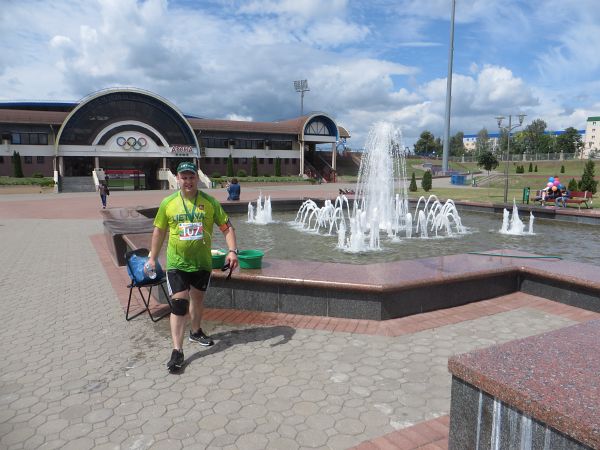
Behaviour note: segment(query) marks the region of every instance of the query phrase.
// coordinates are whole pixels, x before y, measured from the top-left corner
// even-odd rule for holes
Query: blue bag
[[[149,278],[146,273],[144,267],[149,258],[149,249],[141,248],[133,251],[128,251],[125,255],[127,266],[127,271],[130,278],[138,285],[154,283],[161,280],[165,277],[165,273],[157,259],[156,262],[156,278],[154,279]]]

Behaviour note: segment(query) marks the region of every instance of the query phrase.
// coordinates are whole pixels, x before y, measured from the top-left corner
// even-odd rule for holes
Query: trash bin
[[[523,194],[522,203],[525,204],[529,204],[530,191],[530,187],[527,187],[523,188]]]

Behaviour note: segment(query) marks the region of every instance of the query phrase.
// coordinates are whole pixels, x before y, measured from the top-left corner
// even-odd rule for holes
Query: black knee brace
[[[171,299],[172,311],[173,314],[179,316],[184,316],[188,313],[189,305],[189,300],[187,299]]]

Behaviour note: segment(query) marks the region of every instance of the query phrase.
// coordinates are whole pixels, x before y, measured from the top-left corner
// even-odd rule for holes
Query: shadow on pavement
[[[185,360],[184,367],[175,374],[182,374],[186,367],[197,359],[220,352],[239,344],[246,344],[251,342],[266,341],[277,337],[281,337],[278,341],[271,344],[271,347],[287,344],[295,333],[295,329],[287,326],[274,326],[270,327],[259,327],[226,331],[210,335],[215,341],[214,345],[210,347],[202,347],[202,350],[196,352]]]

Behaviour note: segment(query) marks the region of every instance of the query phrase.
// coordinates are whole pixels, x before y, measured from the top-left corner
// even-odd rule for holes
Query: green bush
[[[32,177],[35,178],[44,178],[44,175],[43,174],[39,172],[36,172],[32,174]]]
[[[565,173],[565,169],[564,165],[561,165],[560,173]]]
[[[275,162],[275,175],[276,177],[280,177],[281,175],[281,159],[280,157],[276,157]]]
[[[22,165],[21,158],[19,152],[14,151],[12,156],[11,158],[13,166],[13,176],[17,178],[23,178],[24,176],[22,169]]]
[[[247,177],[247,173],[244,169],[240,169],[239,171],[238,169],[238,174],[236,175],[240,178],[244,178]]]
[[[528,172],[532,173],[530,172],[533,172],[533,166],[532,162],[529,163]]]
[[[234,172],[233,159],[232,155],[229,155],[227,162],[227,166],[226,173],[227,177],[232,177],[234,176]]]
[[[431,191],[432,185],[432,175],[430,171],[425,171],[422,178],[421,182],[421,186],[425,192],[429,192],[430,189]]]
[[[215,172],[212,174],[212,178],[221,178],[221,174],[217,172]]]
[[[256,156],[253,156],[252,158],[251,171],[251,176],[255,177],[258,176],[257,160]]]
[[[538,168],[537,163],[534,168],[534,172],[538,172]]]
[[[21,178],[5,176],[0,176],[0,185],[8,186],[25,185],[53,186],[54,186],[54,179],[51,177],[33,178],[35,177],[23,177]]]
[[[567,188],[570,191],[577,191],[578,189],[578,183],[573,177],[569,182]]]
[[[268,177],[272,176],[268,173],[266,173],[262,175],[264,176],[262,177]]]
[[[409,190],[411,192],[415,192],[418,190],[416,181],[415,172],[412,172],[411,183],[410,181]]]

